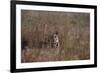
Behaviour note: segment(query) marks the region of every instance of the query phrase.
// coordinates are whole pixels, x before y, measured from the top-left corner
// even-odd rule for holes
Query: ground
[[[21,53],[21,62],[36,62],[53,61],[59,61],[76,60],[83,60],[90,59],[90,14],[88,13],[84,13],[66,12],[42,11],[26,10],[22,10],[21,13],[21,38],[27,41],[27,45],[24,46],[28,46],[29,49],[22,48]],[[53,33],[55,32],[56,30],[59,34],[60,46],[59,48],[49,48],[43,47],[45,48],[39,48],[39,42],[44,41],[46,41],[43,39],[49,36]],[[23,43],[22,44],[23,46]]]

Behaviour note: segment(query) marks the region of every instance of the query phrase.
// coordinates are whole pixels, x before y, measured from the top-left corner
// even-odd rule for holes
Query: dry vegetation
[[[89,59],[90,57],[90,15],[87,13],[79,13],[63,12],[59,12],[41,11],[23,10],[21,12],[21,36],[22,40],[20,41],[24,41],[28,42],[24,45],[30,49],[25,49],[22,47],[21,55],[22,59],[21,61],[24,62],[34,62],[51,61],[55,61],[72,60],[82,60]],[[44,41],[44,39],[53,34],[56,31],[58,31],[59,35],[60,44],[60,48],[48,48],[46,47],[42,48],[38,47],[40,46],[39,42]],[[23,43],[22,44],[23,46]]]

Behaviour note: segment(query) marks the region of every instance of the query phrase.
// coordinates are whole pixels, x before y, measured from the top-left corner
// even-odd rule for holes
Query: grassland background
[[[59,12],[41,11],[23,10],[21,12],[21,37],[28,41],[28,47],[31,48],[29,51],[25,51],[24,49],[25,54],[23,54],[23,49],[22,52],[22,62],[30,62],[47,61],[54,61],[71,60],[82,60],[89,59],[90,57],[90,15],[87,13],[81,13],[63,12]],[[42,40],[43,40],[44,37],[46,37],[46,35],[49,35],[55,32],[56,31],[60,32],[59,33],[60,44],[60,48],[48,48],[50,49],[44,48],[40,49],[33,46],[37,46],[39,41]]]

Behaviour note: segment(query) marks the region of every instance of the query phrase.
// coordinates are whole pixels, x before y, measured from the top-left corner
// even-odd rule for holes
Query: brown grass
[[[82,60],[89,59],[90,57],[90,17],[89,19],[90,15],[87,13],[79,13],[63,12],[59,12],[41,11],[23,10],[21,12],[21,37],[28,42],[27,46],[32,49],[26,50],[22,50],[22,62],[35,62],[50,61],[54,61],[71,60]],[[45,37],[46,38],[54,33],[56,31],[58,31],[59,35],[60,43],[60,48],[39,48],[39,42],[44,41],[45,41]]]

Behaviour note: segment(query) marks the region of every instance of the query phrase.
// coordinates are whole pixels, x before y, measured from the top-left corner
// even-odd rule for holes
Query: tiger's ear
[[[54,33],[58,35],[58,31],[57,31]]]

